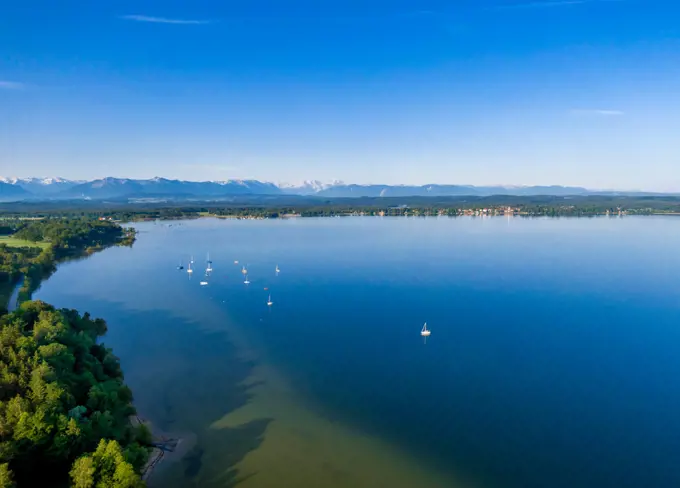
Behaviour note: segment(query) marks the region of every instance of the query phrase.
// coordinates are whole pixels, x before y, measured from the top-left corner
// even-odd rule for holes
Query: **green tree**
[[[96,342],[106,331],[106,322],[69,310],[57,310],[42,302],[26,302],[15,312],[0,318],[0,464],[6,464],[18,487],[45,486],[66,486],[75,460],[101,448],[101,440],[115,442],[106,450],[108,458],[115,457],[115,446],[122,450],[125,464],[114,470],[115,479],[123,482],[141,470],[147,460],[150,441],[148,429],[131,425],[130,415],[134,414],[131,390],[123,383],[121,367],[111,350]],[[76,471],[78,483],[87,479],[87,466],[83,460]],[[99,458],[93,457],[95,468]]]
[[[12,474],[7,463],[4,464],[0,464],[0,488],[13,488],[16,486],[12,479]]]
[[[76,460],[70,474],[74,488],[143,488],[144,484],[132,465],[126,459],[125,453],[118,442],[112,440],[108,441],[102,439],[94,453],[86,455]]]

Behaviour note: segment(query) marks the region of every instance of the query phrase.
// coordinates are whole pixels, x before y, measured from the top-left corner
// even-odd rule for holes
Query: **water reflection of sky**
[[[679,385],[673,373],[680,365],[674,346],[678,339],[680,261],[676,256],[680,234],[675,218],[613,219],[301,219],[285,221],[190,221],[180,225],[142,224],[135,248],[110,249],[83,262],[65,264],[36,296],[61,306],[76,307],[107,318],[111,327],[106,340],[119,355],[140,407],[158,417],[167,428],[200,429],[247,404],[248,429],[228,432],[253,449],[228,461],[265,472],[247,479],[242,486],[266,487],[267,463],[280,475],[287,469],[274,460],[287,442],[311,449],[322,441],[315,434],[341,425],[398,449],[379,469],[411,463],[408,475],[425,486],[435,486],[446,473],[475,480],[482,486],[538,487],[669,486],[680,481],[675,459],[680,423],[675,414],[680,406]],[[225,432],[206,430],[184,472],[222,473],[217,486],[230,486],[238,473],[222,474]],[[243,389],[243,380],[265,362],[269,368],[260,379],[296,393],[276,396],[263,385]],[[191,280],[175,267],[193,253],[197,270]],[[208,251],[214,264],[209,287],[199,287]],[[347,451],[361,447],[369,459],[377,448],[343,437]],[[297,424],[300,415],[313,427],[305,444]],[[418,331],[427,320],[433,334],[424,345]],[[281,410],[267,408],[257,398],[276,398]],[[247,264],[252,285],[244,287],[240,267]],[[326,486],[343,486],[342,477],[360,474],[342,472]],[[416,465],[438,476],[417,478]],[[270,310],[265,303],[270,290],[275,304]],[[263,421],[277,415],[286,420],[269,424]],[[362,467],[362,477],[369,479],[371,467]]]

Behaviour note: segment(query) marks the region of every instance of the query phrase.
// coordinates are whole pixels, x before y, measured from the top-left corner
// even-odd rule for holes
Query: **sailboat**
[[[183,270],[184,268],[184,267],[181,260],[180,261],[180,262],[178,266],[177,267],[178,270]]]
[[[245,266],[243,266],[242,269],[242,274],[247,275],[247,270]]]
[[[189,274],[193,273],[193,271],[191,267],[192,262],[193,264],[193,259],[189,264],[188,266],[187,273],[189,273]]]
[[[192,255],[190,259],[190,264],[194,264],[194,259]]]
[[[276,273],[278,274],[280,271],[279,267],[277,266],[279,265],[276,265],[275,272]]]
[[[250,282],[248,278],[248,277],[247,273],[245,276],[244,284],[250,284]]]
[[[269,294],[269,296],[267,304],[268,306],[272,306],[273,304],[272,300],[271,299],[271,294]]]
[[[202,286],[207,286],[208,284],[208,282],[206,281],[201,281],[200,284]]]
[[[431,333],[431,331],[427,329],[427,323],[425,323],[421,331],[421,336],[425,337],[429,337]]]

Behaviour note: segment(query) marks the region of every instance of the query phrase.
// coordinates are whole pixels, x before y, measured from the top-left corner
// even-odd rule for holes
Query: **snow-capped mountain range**
[[[303,195],[312,195],[323,191],[335,186],[341,186],[345,183],[339,180],[334,180],[330,182],[324,182],[317,180],[306,180],[297,184],[283,183],[279,183],[278,187],[285,193]]]
[[[564,196],[575,195],[604,194],[652,195],[644,192],[608,192],[590,190],[580,187],[552,186],[482,186],[460,185],[368,185],[346,184],[340,181],[323,182],[316,180],[310,180],[297,184],[263,182],[256,180],[234,180],[197,182],[167,179],[158,177],[147,180],[109,177],[90,181],[69,180],[64,178],[0,178],[0,201],[75,199],[110,200],[149,198],[212,200],[249,195],[275,196],[280,195],[301,195],[334,198],[369,197],[464,196],[512,195],[519,196],[544,195]]]
[[[153,197],[182,198],[216,198],[234,195],[259,194],[261,195],[282,193],[278,186],[253,180],[237,180],[194,182],[175,180],[157,177],[148,180],[110,177],[89,181],[70,180],[63,178],[8,178],[0,177],[0,199],[4,200],[79,199],[111,199]]]
[[[33,195],[40,196],[56,195],[77,185],[83,183],[83,181],[74,181],[59,177],[45,178],[10,178],[0,177],[0,182],[5,183],[19,187]]]

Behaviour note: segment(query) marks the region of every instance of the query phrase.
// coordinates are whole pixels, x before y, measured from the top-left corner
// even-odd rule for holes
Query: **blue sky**
[[[680,190],[680,35],[678,2],[667,0],[573,0],[559,1],[485,0],[450,2],[347,0],[341,2],[252,0],[247,2],[215,1],[37,1],[5,2],[0,11],[0,174],[16,176],[60,176],[75,178],[160,176],[196,180],[238,177],[291,182],[314,179],[369,183],[561,184],[605,188]]]

